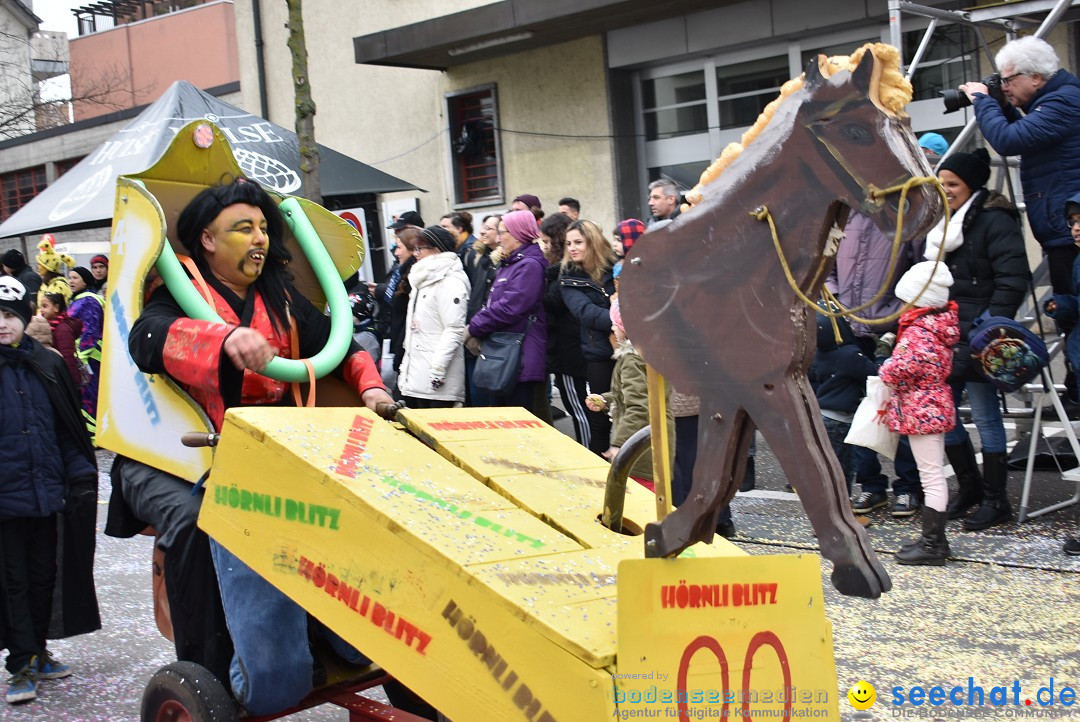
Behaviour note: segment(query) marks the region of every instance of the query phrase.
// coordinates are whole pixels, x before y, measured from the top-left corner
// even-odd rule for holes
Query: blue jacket
[[[545,272],[548,263],[537,243],[530,243],[520,247],[503,260],[496,274],[485,306],[474,315],[468,326],[470,335],[480,339],[496,331],[525,332],[530,314],[537,319],[529,328],[522,347],[522,368],[518,378],[520,382],[538,381],[546,379],[546,350],[547,336],[546,317],[543,300],[546,287]]]
[[[72,382],[60,356],[44,348],[30,337],[25,337],[19,347],[0,346],[0,402],[4,411],[0,434],[0,520],[46,517],[63,510],[69,483],[91,480],[96,488],[96,470],[92,447],[79,416],[80,405]]]
[[[851,414],[857,409],[865,393],[866,377],[878,374],[875,362],[863,354],[856,342],[853,331],[844,318],[837,319],[843,343],[837,344],[832,324],[827,317],[819,313],[817,317],[817,350],[808,373],[808,377],[821,409]]]
[[[1077,289],[1080,289],[1080,254],[1073,263],[1072,273],[1073,293],[1067,294],[1055,294],[1052,299],[1056,307],[1052,312],[1047,308],[1048,314],[1061,326],[1074,329],[1080,322],[1080,298],[1077,294]],[[1080,368],[1080,332],[1074,331],[1066,335],[1066,345],[1065,350],[1067,359],[1074,368]],[[1073,195],[1068,199],[1068,203],[1080,204],[1080,192]]]
[[[1036,239],[1045,247],[1064,247],[1073,242],[1064,217],[1065,202],[1080,186],[1080,80],[1064,69],[1059,69],[1023,108],[1024,117],[1014,108],[1003,110],[993,98],[983,94],[976,94],[974,101],[975,114],[982,134],[995,151],[1004,156],[1021,156],[1021,176],[1027,215]]]
[[[574,265],[564,269],[560,277],[561,293],[565,304],[571,315],[579,322],[582,350],[586,361],[610,360],[614,352],[610,340],[612,329],[610,314],[610,299],[614,292],[614,282],[611,268],[606,270],[599,284],[581,268]]]

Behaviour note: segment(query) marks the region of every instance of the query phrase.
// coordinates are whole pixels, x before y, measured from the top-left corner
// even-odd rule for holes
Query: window
[[[958,25],[938,25],[912,79],[913,89],[913,100],[931,100],[940,98],[940,90],[957,88],[960,84],[980,77],[976,61],[977,43],[973,30]],[[903,32],[904,58],[909,62],[914,57],[925,31]]]
[[[86,156],[79,156],[81,157],[66,159],[61,161],[57,161],[55,164],[57,178],[61,176],[65,173],[70,170],[82,160]]]
[[[0,221],[5,220],[36,196],[47,184],[45,166],[38,167],[20,170],[0,175]]]
[[[450,140],[455,193],[455,205],[481,204],[500,201],[502,197],[499,146],[495,130],[497,126],[497,107],[495,86],[476,91],[469,91],[446,98],[451,135]]]
[[[717,91],[720,115],[720,130],[752,125],[766,105],[777,97],[781,86],[791,77],[786,56],[777,56],[751,61],[717,66]]]
[[[644,116],[646,140],[656,140],[706,132],[708,128],[706,91],[704,70],[690,72],[645,80],[642,84],[642,100]]]

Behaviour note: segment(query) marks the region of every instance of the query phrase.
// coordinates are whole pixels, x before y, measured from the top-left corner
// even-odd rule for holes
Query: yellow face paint
[[[207,230],[209,238],[203,240],[207,259],[213,274],[236,291],[236,287],[246,288],[259,277],[264,267],[269,241],[267,234],[267,223],[260,208],[246,204],[240,203],[226,207],[218,216]]]

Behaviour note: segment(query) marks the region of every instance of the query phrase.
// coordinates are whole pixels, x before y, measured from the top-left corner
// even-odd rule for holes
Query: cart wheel
[[[193,662],[180,661],[160,668],[149,681],[143,693],[141,708],[141,722],[235,722],[238,718],[236,704],[219,680],[203,667]]]

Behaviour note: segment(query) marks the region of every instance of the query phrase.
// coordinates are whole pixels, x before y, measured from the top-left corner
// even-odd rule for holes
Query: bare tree
[[[68,92],[59,97],[44,97],[42,82],[35,78],[32,69],[31,39],[23,34],[0,31],[0,140],[17,137],[35,131],[71,123],[71,103],[79,101],[111,110],[121,109],[112,99],[114,91],[123,86],[123,77],[117,72],[106,72],[75,94]],[[39,61],[63,63],[59,58],[35,58]]]
[[[306,43],[302,15],[302,0],[286,0],[289,13],[289,33],[288,46],[291,52],[295,99],[295,130],[298,140],[301,163],[300,167],[305,197],[317,203],[322,202],[319,166],[320,158],[314,130],[315,103],[312,97],[308,72]]]

